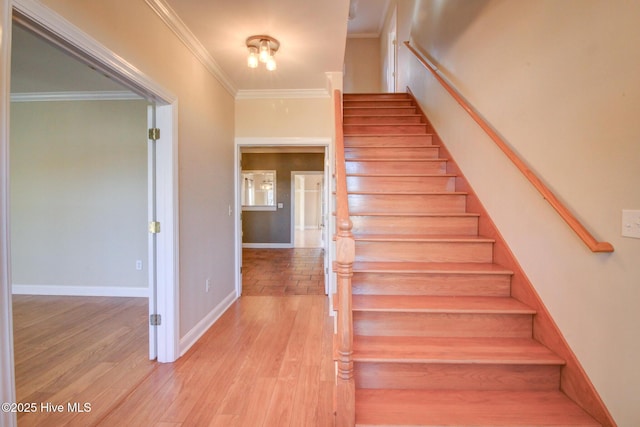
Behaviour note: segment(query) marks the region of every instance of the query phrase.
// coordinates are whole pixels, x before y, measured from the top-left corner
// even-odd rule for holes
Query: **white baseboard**
[[[119,297],[143,297],[148,298],[149,295],[148,288],[134,287],[115,287],[111,286],[107,287],[96,287],[49,285],[30,285],[12,284],[12,294],[21,295],[39,295],[62,296],[96,296]]]
[[[294,248],[294,245],[291,243],[243,243],[242,246],[244,248]]]
[[[180,339],[179,346],[179,353],[180,357],[186,353],[200,338],[219,318],[231,305],[237,299],[237,295],[235,289],[231,293],[226,296],[215,308],[188,332],[184,337]]]

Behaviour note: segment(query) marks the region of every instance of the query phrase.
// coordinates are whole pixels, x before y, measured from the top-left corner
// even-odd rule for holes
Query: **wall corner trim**
[[[186,353],[207,331],[227,310],[236,300],[238,298],[235,288],[206,316],[191,329],[184,337],[180,339],[179,346],[179,353],[180,357]]]
[[[197,38],[172,8],[163,0],[144,0],[147,4],[175,34],[182,42],[211,73],[223,86],[232,96],[235,96],[237,91],[232,81]]]

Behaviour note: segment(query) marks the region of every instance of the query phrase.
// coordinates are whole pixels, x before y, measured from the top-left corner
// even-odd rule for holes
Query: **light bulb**
[[[273,56],[269,56],[268,61],[267,59],[266,66],[267,70],[271,71],[276,70],[277,67],[275,59]]]
[[[257,68],[259,62],[257,53],[255,48],[251,48],[250,51],[248,58],[248,67],[251,68]]]
[[[267,40],[262,40],[260,41],[259,56],[259,60],[264,63],[266,63],[270,56],[270,52],[269,41]]]

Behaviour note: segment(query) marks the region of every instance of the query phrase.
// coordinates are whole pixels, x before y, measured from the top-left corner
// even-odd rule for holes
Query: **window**
[[[242,176],[241,197],[243,210],[276,210],[276,170],[252,170],[242,172]]]

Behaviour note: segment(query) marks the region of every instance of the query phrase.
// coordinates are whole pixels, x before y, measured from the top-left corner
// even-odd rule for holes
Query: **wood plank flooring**
[[[328,302],[325,296],[292,296],[287,298],[263,296],[245,296],[238,300],[194,346],[191,350],[175,363],[170,365],[160,365],[111,412],[100,422],[99,426],[130,425],[161,426],[249,426],[253,427],[270,426],[333,426],[332,404],[334,369],[331,354],[333,323],[328,314]]]
[[[201,339],[177,363],[160,364],[147,361],[146,299],[19,296],[14,297],[16,367],[19,401],[60,404],[71,402],[91,403],[91,413],[50,413],[20,414],[18,426],[252,426],[332,426],[334,369],[331,352],[333,323],[328,314],[328,299],[324,296],[246,296],[238,300]]]
[[[325,295],[324,280],[324,267],[323,248],[268,249],[243,248],[243,275],[242,294],[246,296],[253,295]]]
[[[146,298],[123,298],[13,295],[15,365],[17,402],[35,402],[38,410],[34,413],[19,413],[18,418],[19,426],[36,426],[91,425],[99,420],[154,369],[155,363],[148,360],[148,328],[147,324],[148,302]],[[69,413],[67,403],[91,403],[91,412]],[[53,413],[42,409],[41,404],[64,405],[64,411]]]

